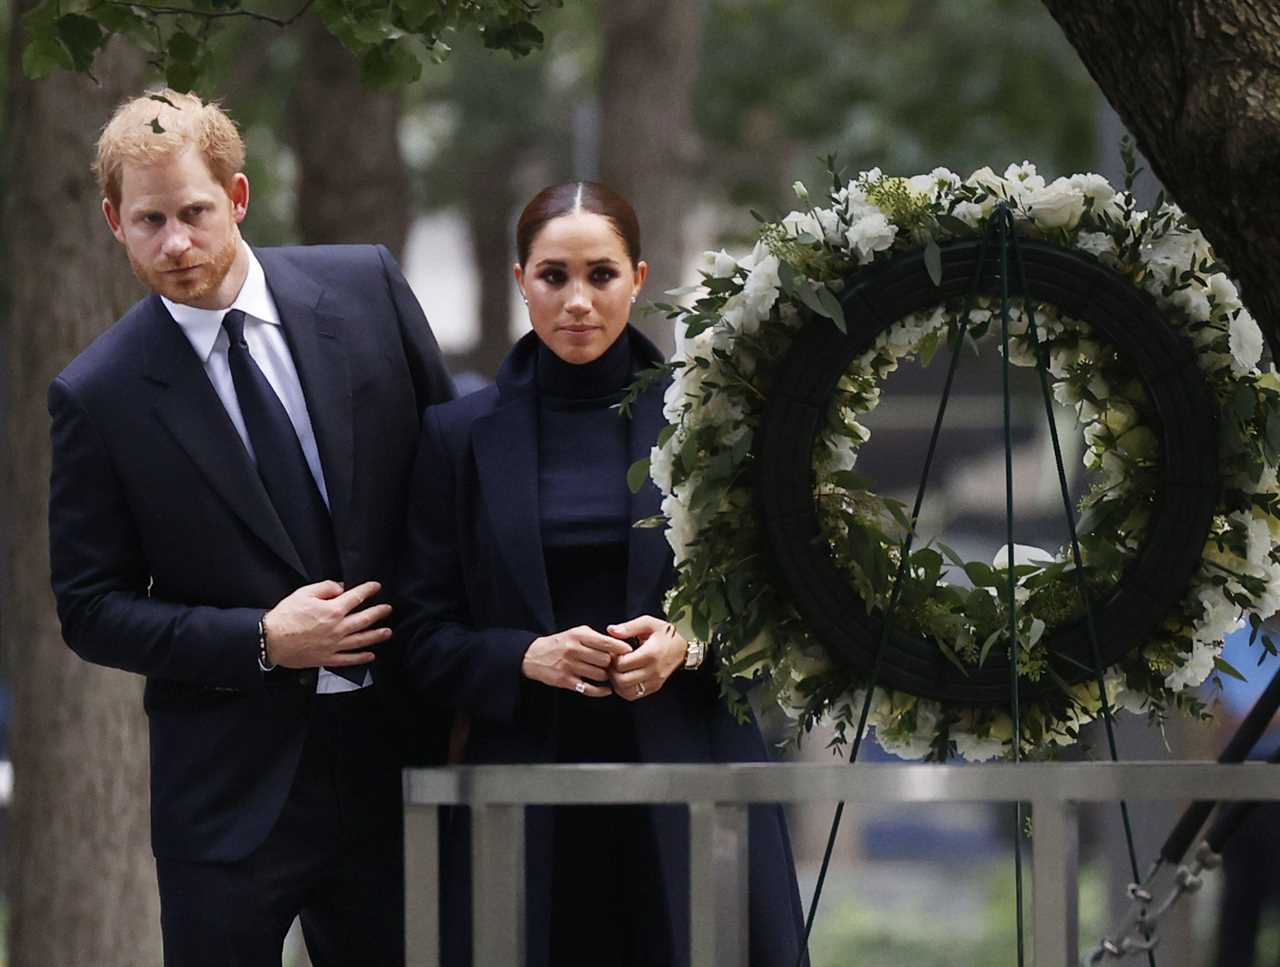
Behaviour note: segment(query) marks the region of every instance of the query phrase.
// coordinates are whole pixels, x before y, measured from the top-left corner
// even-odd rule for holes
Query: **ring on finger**
[[[575,692],[580,695],[585,693],[587,686],[585,681],[579,680],[574,687]]]
[[[643,682],[636,685],[635,689],[637,697],[644,697],[647,691],[646,687]]]

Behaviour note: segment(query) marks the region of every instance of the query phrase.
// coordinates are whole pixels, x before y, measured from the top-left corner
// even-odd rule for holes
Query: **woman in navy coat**
[[[766,761],[768,754],[755,723],[738,723],[719,700],[712,666],[662,616],[661,598],[673,579],[673,559],[660,529],[631,526],[659,512],[660,494],[650,482],[632,496],[624,481],[629,464],[647,455],[663,423],[661,384],[638,397],[627,420],[615,408],[635,374],[660,360],[657,349],[627,323],[644,275],[636,216],[624,198],[594,183],[568,183],[547,188],[532,200],[518,221],[516,275],[534,327],[508,355],[492,388],[426,411],[411,498],[397,624],[409,682],[423,700],[455,710],[454,754],[466,763]],[[533,967],[687,965],[689,954],[688,810],[681,806],[591,807],[530,807],[527,820],[527,952]],[[752,967],[794,967],[802,920],[788,838],[779,806],[752,806],[750,817],[750,946]],[[445,848],[444,946],[447,965],[470,964],[470,892],[466,820],[455,819]]]

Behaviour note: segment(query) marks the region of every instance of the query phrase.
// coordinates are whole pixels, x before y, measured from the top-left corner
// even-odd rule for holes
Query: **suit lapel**
[[[538,433],[536,403],[531,394],[520,394],[473,424],[473,444],[483,501],[489,515],[500,553],[529,610],[542,630],[549,633],[555,631],[552,604],[545,566],[539,520],[539,498],[537,461]]]
[[[652,602],[660,599],[668,573],[670,551],[662,528],[639,528],[632,526],[629,532],[626,601],[626,617],[631,618],[652,608]],[[652,387],[638,398],[632,406],[629,433],[629,464],[647,458],[664,422],[662,411],[664,387],[660,384]],[[630,496],[630,523],[659,514],[662,496],[653,481],[647,479],[640,490]]]
[[[341,316],[325,308],[325,291],[321,285],[269,250],[257,250],[273,299],[276,304],[302,388],[319,454],[340,555],[345,545],[353,486],[354,449],[352,396],[349,357],[342,332]]]
[[[243,444],[187,338],[165,310],[159,298],[152,295],[150,325],[144,370],[148,379],[164,387],[155,404],[156,415],[216,491],[238,517],[283,560],[305,577],[305,569],[274,508]]]

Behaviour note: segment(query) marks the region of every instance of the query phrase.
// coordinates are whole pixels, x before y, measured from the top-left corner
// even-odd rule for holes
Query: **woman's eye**
[[[611,281],[617,277],[617,272],[609,268],[598,268],[592,271],[591,279],[594,283],[603,285]]]
[[[565,275],[560,269],[548,269],[539,274],[539,278],[544,282],[550,285],[561,285],[565,280]]]

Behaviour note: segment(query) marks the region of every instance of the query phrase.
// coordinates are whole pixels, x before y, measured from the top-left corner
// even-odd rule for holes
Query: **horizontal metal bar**
[[[488,805],[492,804],[677,803],[696,801],[724,803],[852,801],[861,803],[1029,801],[1092,802],[1121,800],[1174,801],[1211,798],[1218,800],[1280,800],[1280,768],[1264,763],[1140,763],[983,764],[967,765],[896,764],[746,764],[481,766],[405,771],[405,802],[410,805],[455,804]]]

